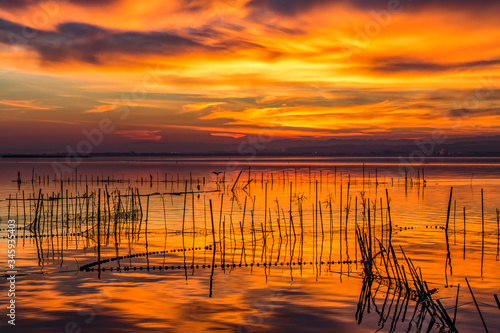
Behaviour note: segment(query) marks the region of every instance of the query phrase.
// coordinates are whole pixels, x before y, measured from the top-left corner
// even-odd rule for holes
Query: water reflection
[[[281,331],[305,328],[321,330],[335,326],[347,331],[420,331],[435,326],[428,310],[422,311],[423,303],[404,287],[378,279],[367,279],[363,256],[356,230],[375,248],[379,244],[386,248],[402,246],[432,290],[448,310],[454,306],[456,286],[467,276],[481,305],[486,322],[492,327],[498,323],[497,309],[484,304],[495,304],[493,296],[500,281],[497,273],[500,237],[497,204],[500,194],[493,175],[475,171],[474,185],[470,185],[470,173],[453,165],[451,175],[447,177],[427,166],[397,177],[396,165],[358,162],[355,166],[317,167],[329,162],[323,160],[308,168],[295,167],[279,168],[280,161],[263,161],[243,171],[213,173],[214,162],[208,166],[174,168],[152,161],[116,169],[104,161],[99,162],[99,173],[91,166],[61,181],[43,170],[43,165],[28,173],[11,166],[2,184],[2,229],[7,218],[15,218],[18,226],[19,250],[19,313],[36,314],[36,320],[20,321],[21,326],[43,323],[48,330],[63,331],[68,322],[75,321],[81,329],[112,330],[112,324],[122,330],[182,331],[187,329],[206,330]],[[457,329],[465,331],[480,322],[476,309],[470,305],[466,295],[458,304]],[[458,220],[457,207],[463,207],[463,227]],[[308,320],[314,320],[314,327],[307,327]],[[274,292],[282,293],[277,302]]]

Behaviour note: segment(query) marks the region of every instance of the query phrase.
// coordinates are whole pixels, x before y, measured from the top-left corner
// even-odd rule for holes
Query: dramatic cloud
[[[78,23],[67,23],[58,25],[57,31],[45,31],[37,30],[8,21],[0,19],[0,42],[9,45],[26,47],[37,51],[44,61],[63,61],[71,59],[97,64],[104,60],[108,56],[116,54],[137,55],[153,54],[168,55],[173,55],[197,51],[216,50],[213,47],[202,45],[192,40],[167,32],[127,32],[115,31],[88,24]]]
[[[497,17],[499,1],[357,0],[177,0],[54,1],[60,6],[49,14],[43,6],[54,2],[33,0],[0,1],[0,114],[0,139],[11,140],[7,133],[14,134],[15,142],[28,150],[80,141],[82,130],[92,130],[105,118],[111,119],[116,129],[99,148],[103,151],[129,149],[137,141],[141,151],[154,146],[158,149],[183,142],[199,151],[205,149],[195,142],[223,144],[246,140],[245,136],[258,136],[270,130],[278,138],[425,138],[440,129],[450,138],[498,132],[500,97],[500,25]]]
[[[374,67],[374,70],[384,72],[403,72],[407,71],[412,72],[437,72],[459,70],[469,70],[481,67],[495,66],[500,64],[500,59],[484,60],[471,61],[462,63],[433,63],[421,62],[409,60],[405,61],[400,59],[393,59],[395,60],[387,61],[381,60],[382,65],[378,65]]]
[[[255,10],[269,10],[280,14],[289,15],[295,15],[299,13],[302,13],[311,9],[318,6],[325,5],[338,2],[339,1],[319,0],[252,0],[246,4],[247,6]]]
[[[258,15],[259,11],[270,11],[282,15],[292,16],[299,14],[303,14],[315,8],[325,8],[331,5],[345,5],[352,6],[361,10],[386,10],[392,8],[397,8],[397,10],[420,10],[424,8],[445,8],[453,10],[476,10],[479,8],[498,8],[499,4],[495,1],[481,0],[472,2],[464,0],[457,1],[453,0],[436,1],[430,0],[421,0],[417,1],[407,0],[250,0],[246,5],[254,11],[254,15]]]
[[[102,6],[114,4],[122,0],[54,0],[46,2],[52,6],[56,5],[58,6],[64,4],[69,3],[81,6]],[[13,9],[24,9],[28,7],[35,6],[40,6],[45,1],[33,0],[14,0],[16,1],[8,0],[0,0],[0,8]]]

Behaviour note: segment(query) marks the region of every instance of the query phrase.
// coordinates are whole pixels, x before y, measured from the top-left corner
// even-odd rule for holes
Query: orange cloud
[[[272,127],[266,128],[260,128],[239,126],[231,127],[220,126],[220,127],[203,126],[181,125],[165,125],[143,124],[138,125],[136,124],[125,124],[129,126],[154,127],[181,129],[192,131],[209,132],[221,132],[230,134],[234,133],[237,135],[245,134],[246,135],[257,135],[266,138],[273,138],[277,137],[282,138],[308,138],[312,137],[317,138],[340,137],[361,136],[365,136],[370,134],[355,131],[347,132],[314,130],[312,131],[298,129],[282,128],[276,128]]]
[[[128,130],[126,131],[120,131],[114,132],[117,134],[130,139],[134,140],[155,141],[159,141],[162,139],[161,135],[157,135],[161,131],[155,130],[157,131],[145,130]]]
[[[204,103],[188,104],[183,106],[183,111],[181,112],[194,112],[199,111],[212,107],[222,105],[227,103],[224,102],[207,102],[209,103]]]
[[[59,106],[47,106],[39,105],[39,103],[33,100],[0,100],[0,104],[1,104],[9,106],[16,108],[23,108],[37,110],[51,110],[57,108],[59,108]]]
[[[93,109],[87,110],[83,112],[85,113],[101,113],[114,110],[115,109],[119,106],[117,105],[100,105],[98,106],[97,106]]]
[[[210,133],[210,135],[215,136],[216,136],[226,137],[239,138],[247,136],[245,134],[227,133]]]

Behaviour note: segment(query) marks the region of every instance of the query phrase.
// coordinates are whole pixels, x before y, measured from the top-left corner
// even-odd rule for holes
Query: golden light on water
[[[362,252],[354,231],[370,233],[374,243],[393,244],[400,261],[405,262],[399,245],[420,269],[430,288],[438,288],[435,296],[451,308],[459,282],[463,288],[465,276],[472,281],[476,297],[486,301],[495,291],[497,282],[498,243],[495,204],[498,197],[498,181],[489,179],[493,175],[487,163],[474,166],[478,173],[471,186],[470,175],[462,171],[462,163],[434,163],[420,166],[405,179],[397,170],[398,164],[388,159],[300,159],[283,169],[280,160],[260,159],[236,171],[214,174],[228,165],[225,158],[212,161],[193,158],[175,160],[150,158],[145,161],[129,160],[120,177],[113,163],[103,159],[84,163],[79,170],[81,183],[72,178],[63,182],[64,199],[60,203],[60,181],[36,183],[43,193],[54,193],[39,210],[41,222],[17,232],[19,239],[18,269],[24,275],[19,277],[19,312],[37,314],[37,320],[48,321],[62,314],[83,329],[108,329],[103,318],[126,330],[166,330],[181,331],[195,327],[201,331],[247,329],[258,330],[288,327],[290,319],[298,328],[310,325],[306,317],[312,314],[321,325],[369,333],[380,327],[378,315],[365,313],[359,327],[352,322],[361,290],[367,286],[363,276]],[[38,190],[32,193],[31,183],[6,186],[4,195],[12,191],[33,201],[14,201],[2,211],[15,217],[19,226],[29,225],[36,211]],[[460,301],[460,327],[466,331],[478,323],[477,315],[464,296]],[[451,183],[454,189],[449,223],[448,244],[445,241],[446,212]],[[373,286],[375,301],[379,308],[384,302],[386,285]],[[488,323],[496,323],[494,308],[483,308]],[[22,162],[21,175],[29,174],[30,163]],[[38,165],[40,180],[46,177],[43,163]],[[5,164],[11,174],[20,164]],[[447,244],[450,248],[451,266],[446,263]],[[396,326],[406,330],[409,318]],[[93,174],[91,170],[102,170],[102,175]],[[43,311],[37,310],[40,303],[45,304]],[[98,206],[101,210],[99,223],[97,219]],[[484,234],[482,228],[482,210],[484,215]],[[375,260],[383,268],[383,259]],[[466,210],[465,225],[462,210]]]

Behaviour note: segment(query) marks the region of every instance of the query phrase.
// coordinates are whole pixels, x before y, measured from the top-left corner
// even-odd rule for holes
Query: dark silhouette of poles
[[[448,286],[447,271],[448,264],[449,264],[450,270],[450,275],[452,275],[451,257],[448,234],[449,222],[451,206],[452,199],[453,187],[451,187],[450,192],[449,202],[448,206],[446,224],[445,231],[445,235],[447,251],[445,270],[446,286]]]
[[[484,252],[484,238],[485,234],[484,227],[484,200],[483,189],[481,189],[481,208],[482,226],[482,241],[481,260],[481,277],[483,277],[483,270]]]
[[[486,332],[488,333],[488,330],[485,322],[481,312],[474,295],[469,283],[468,278],[467,280],[467,276],[465,279],[467,283],[468,287],[470,291],[474,302],[479,314],[484,327]]]
[[[216,245],[215,230],[213,216],[212,202],[210,198],[209,203],[210,207],[211,223],[212,227],[213,243],[213,254],[211,270],[210,282],[210,286],[209,297],[212,297],[213,281],[214,269],[215,261],[216,249]]]
[[[100,211],[101,193],[101,189],[99,187],[98,193],[97,222],[97,232],[98,252],[98,259],[97,257],[98,263],[98,278],[100,279],[101,264],[100,255],[100,220],[101,216]]]

